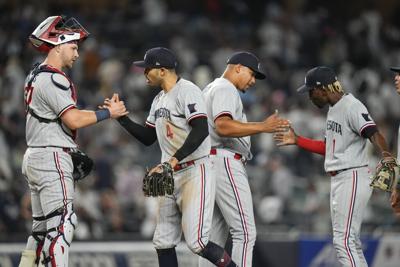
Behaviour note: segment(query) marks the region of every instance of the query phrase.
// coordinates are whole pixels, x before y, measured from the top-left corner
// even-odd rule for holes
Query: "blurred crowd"
[[[318,5],[319,1],[247,1],[243,0],[171,1],[157,0],[119,1],[95,0],[81,1],[0,1],[0,107],[0,240],[25,240],[31,226],[30,196],[26,182],[21,173],[21,161],[26,148],[25,137],[25,114],[23,102],[23,88],[25,77],[34,63],[42,61],[45,57],[30,46],[27,37],[42,20],[50,15],[63,14],[75,17],[92,35],[79,48],[80,58],[68,73],[78,88],[78,104],[80,108],[94,109],[115,91],[124,100],[133,120],[144,124],[152,100],[159,90],[147,86],[141,70],[131,66],[132,60],[141,60],[146,49],[157,46],[166,46],[176,52],[180,63],[178,70],[181,76],[193,81],[201,88],[221,74],[228,56],[234,51],[248,50],[258,55],[269,77],[241,96],[249,121],[261,121],[277,109],[280,115],[290,119],[297,133],[312,138],[323,139],[326,110],[319,110],[309,102],[307,95],[298,95],[295,89],[303,83],[305,72],[316,65],[326,65],[335,69],[346,92],[353,94],[365,103],[389,143],[393,153],[397,155],[397,131],[400,119],[400,98],[395,91],[389,66],[400,65],[400,20],[395,16],[400,10],[400,4],[395,1],[369,1],[375,4],[368,5],[363,1],[337,1],[333,4]],[[145,168],[159,162],[161,154],[157,143],[146,148],[123,130],[117,122],[110,120],[78,131],[78,145],[95,160],[95,169],[90,176],[76,184],[76,197],[74,207],[80,221],[76,235],[77,239],[150,239],[153,232],[157,207],[154,199],[144,198],[141,188]],[[331,230],[329,210],[329,195],[330,177],[324,173],[322,157],[291,147],[277,148],[270,134],[263,134],[252,138],[252,151],[255,157],[247,165],[253,195],[258,234],[263,235],[279,232],[329,234]],[[376,192],[372,197],[366,215],[363,231],[374,235],[399,228],[399,222],[392,214],[386,193]],[[378,160],[371,148],[371,169]]]

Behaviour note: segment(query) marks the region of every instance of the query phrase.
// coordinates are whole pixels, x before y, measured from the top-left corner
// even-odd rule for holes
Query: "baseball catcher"
[[[174,190],[174,185],[173,170],[169,162],[164,162],[151,170],[150,172],[148,169],[143,180],[143,191],[145,196],[150,197],[164,196],[166,194],[171,195]]]
[[[376,168],[375,174],[372,177],[372,181],[370,185],[372,188],[376,188],[382,190],[386,192],[394,192],[398,185],[399,167],[398,163],[396,159],[392,157],[386,157],[381,159]]]

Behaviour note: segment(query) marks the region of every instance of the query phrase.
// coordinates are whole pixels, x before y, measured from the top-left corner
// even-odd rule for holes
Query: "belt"
[[[363,167],[367,167],[369,165],[362,165],[364,166],[349,167],[351,168],[342,169],[333,171],[327,172],[331,177],[335,176],[340,173],[351,169],[359,168]]]
[[[29,148],[56,148],[60,149],[65,152],[68,153],[72,152],[76,150],[75,148],[67,147],[51,146],[29,146]]]
[[[232,152],[227,150],[224,150],[224,153],[219,152],[220,153],[223,155],[225,154],[225,155],[229,154],[227,155],[233,156],[234,159],[239,160],[243,160],[241,161],[245,162],[245,160],[241,154]],[[218,153],[218,149],[220,151],[219,149],[215,148],[211,148],[210,153],[210,155],[217,155]]]
[[[195,164],[195,160],[192,160],[178,164],[174,167],[174,171],[178,171],[186,168],[190,166]]]

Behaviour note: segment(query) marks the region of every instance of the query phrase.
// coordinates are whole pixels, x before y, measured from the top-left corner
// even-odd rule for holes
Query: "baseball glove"
[[[375,173],[372,177],[372,181],[369,185],[373,188],[376,188],[388,192],[393,192],[396,188],[398,182],[399,170],[399,166],[396,159],[392,157],[387,157],[382,159],[381,159],[376,168]]]
[[[164,196],[166,194],[170,195],[173,194],[174,188],[173,170],[170,163],[165,162],[158,166],[161,171],[155,171],[150,173],[148,169],[143,180],[143,191],[145,196],[150,197]]]
[[[77,149],[68,153],[70,154],[73,164],[74,167],[73,172],[73,177],[75,181],[81,180],[82,179],[86,177],[92,171],[94,164],[93,160],[89,157],[83,152]]]

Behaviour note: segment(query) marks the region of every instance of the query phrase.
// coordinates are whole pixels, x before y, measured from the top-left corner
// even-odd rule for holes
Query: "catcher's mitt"
[[[170,195],[173,194],[174,188],[173,170],[170,163],[165,162],[160,165],[160,172],[155,171],[155,172],[150,173],[147,171],[143,180],[143,191],[145,196],[150,197],[164,196],[166,194]]]
[[[372,177],[372,181],[369,185],[373,188],[376,188],[387,192],[391,192],[395,190],[398,182],[399,170],[399,166],[396,159],[392,157],[387,157],[382,159],[381,159],[376,168],[375,174]]]
[[[83,152],[77,149],[73,150],[75,151],[69,152],[73,163],[74,168],[73,171],[73,177],[75,181],[81,180],[82,179],[86,177],[92,170],[94,166],[94,161]]]

